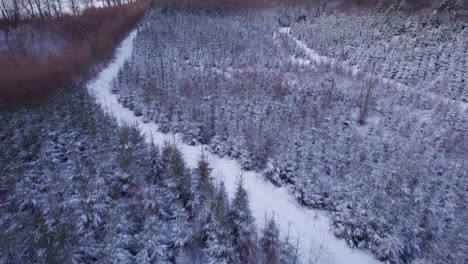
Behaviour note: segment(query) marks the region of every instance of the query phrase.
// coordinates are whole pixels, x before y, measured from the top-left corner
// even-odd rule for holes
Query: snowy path
[[[291,34],[291,28],[280,28],[279,31],[280,34],[284,34],[291,38],[300,49],[302,49],[308,58],[308,63],[312,62],[319,65],[324,64],[334,66],[339,64],[344,69],[350,72],[353,77],[357,76],[362,71],[356,66],[351,66],[345,62],[341,62],[333,58],[321,55],[311,48],[310,48],[303,42]],[[306,59],[301,59],[304,60]]]
[[[380,263],[369,254],[361,250],[349,248],[344,241],[336,238],[330,230],[330,219],[326,212],[305,209],[298,204],[293,196],[283,188],[278,188],[263,179],[261,174],[244,170],[245,186],[249,194],[252,211],[258,226],[262,227],[265,215],[274,212],[275,219],[281,229],[282,235],[286,234],[289,224],[291,237],[299,235],[302,262],[307,262],[310,249],[314,246],[314,252],[320,251],[320,257],[321,261],[312,263],[364,264],[369,263]],[[132,111],[122,106],[118,101],[118,97],[111,92],[112,81],[125,61],[132,55],[133,41],[137,33],[133,30],[118,49],[114,60],[93,80],[88,85],[89,93],[94,96],[105,112],[115,117],[120,124],[135,124],[146,137],[147,141],[152,141],[159,145],[168,140],[175,140],[190,167],[196,166],[202,147],[192,146],[182,143],[180,135],[164,134],[158,131],[158,126],[153,123],[144,123],[141,117],[136,117]],[[218,180],[224,180],[228,192],[231,198],[235,190],[236,178],[239,173],[239,167],[236,161],[225,158],[220,158],[213,154],[206,152],[210,163],[213,168],[213,176]]]
[[[300,60],[302,64],[310,65],[312,63],[319,65],[329,65],[333,68],[334,67],[340,67],[343,72],[354,78],[368,79],[366,80],[372,79],[376,80],[381,83],[388,84],[397,89],[409,89],[408,86],[398,81],[380,76],[377,73],[374,77],[371,73],[363,71],[358,65],[353,66],[346,62],[342,61],[326,56],[321,55],[302,41],[294,36],[291,32],[291,28],[287,27],[279,28],[279,33],[284,34],[291,38],[299,48],[303,50],[306,55],[308,59],[301,59],[295,58],[295,60]],[[458,105],[464,112],[468,107],[468,103],[462,101],[449,99],[447,98],[441,98],[446,102]],[[418,93],[427,95],[433,98],[437,98],[441,96],[432,92],[424,91],[420,91],[412,90]]]

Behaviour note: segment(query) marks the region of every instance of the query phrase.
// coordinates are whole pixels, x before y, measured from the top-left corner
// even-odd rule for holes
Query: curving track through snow
[[[410,89],[409,86],[392,79],[382,77],[377,74],[375,76],[371,73],[363,71],[358,65],[351,65],[347,62],[338,60],[334,58],[321,55],[298,38],[293,35],[290,27],[283,27],[279,29],[279,33],[288,36],[305,54],[308,59],[300,58],[294,58],[294,60],[298,61],[302,64],[307,65],[315,64],[316,65],[328,65],[332,67],[339,67],[349,76],[353,78],[358,78],[370,80],[375,80],[383,84],[388,84],[397,89],[402,90]],[[462,101],[445,98],[441,99],[447,103],[455,104],[465,111],[468,107],[468,103]],[[440,97],[440,95],[427,91],[419,91],[418,93],[430,96],[434,98]],[[413,89],[414,93],[418,91]]]
[[[242,171],[245,179],[245,186],[249,194],[251,208],[258,226],[262,226],[266,215],[274,212],[274,217],[284,235],[289,228],[290,237],[299,236],[299,246],[301,253],[301,258],[306,264],[310,260],[318,260],[314,263],[356,264],[379,263],[373,256],[362,250],[349,248],[344,240],[337,239],[331,231],[330,218],[326,212],[306,209],[298,204],[293,196],[284,188],[277,188],[265,180],[260,173],[248,171]],[[111,92],[112,81],[117,75],[118,71],[126,60],[131,56],[133,45],[137,32],[133,30],[117,50],[114,60],[94,79],[89,82],[87,86],[89,92],[97,101],[105,112],[115,117],[120,125],[128,124],[137,126],[144,135],[147,141],[160,145],[167,141],[175,141],[182,152],[189,167],[195,167],[201,152],[203,146],[192,146],[182,143],[180,135],[160,133],[157,125],[153,123],[144,123],[142,117],[136,117],[133,112],[120,104],[116,95]],[[212,168],[215,179],[224,181],[229,195],[233,196],[237,177],[241,171],[236,161],[226,158],[221,158],[205,150]],[[310,252],[314,253],[309,260]]]

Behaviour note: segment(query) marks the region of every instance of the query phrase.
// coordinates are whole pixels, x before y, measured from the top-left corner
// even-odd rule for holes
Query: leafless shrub
[[[319,243],[312,241],[311,244],[309,251],[307,254],[307,263],[310,264],[327,264],[331,263],[330,254],[325,247],[326,246],[322,243],[324,242]]]
[[[359,122],[362,126],[365,122],[365,119],[367,115],[368,110],[371,96],[371,91],[373,87],[374,83],[374,76],[376,64],[374,63],[373,65],[372,72],[369,79],[368,83],[364,86],[363,85],[360,98],[361,102],[359,116]]]
[[[31,34],[39,34],[53,30],[68,44],[66,49],[60,51],[56,54],[44,55],[17,49],[13,47],[0,57],[0,104],[10,104],[20,102],[30,102],[42,97],[63,86],[70,81],[86,72],[92,64],[108,56],[114,43],[124,35],[138,20],[148,7],[147,3],[136,3],[123,6],[87,10],[78,16],[67,16],[45,21],[39,20],[32,20],[30,26],[34,28]],[[18,43],[17,47],[31,45],[31,43],[22,43],[29,38],[15,38]]]

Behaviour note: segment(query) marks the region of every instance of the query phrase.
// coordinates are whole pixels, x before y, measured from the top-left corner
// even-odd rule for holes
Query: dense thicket
[[[134,3],[121,6],[115,6],[98,9],[91,8],[84,11],[80,15],[64,16],[49,20],[34,20],[15,28],[0,31],[0,104],[9,104],[28,101],[33,101],[42,96],[47,95],[59,88],[71,83],[73,79],[87,73],[92,65],[109,56],[112,52],[113,45],[123,37],[140,19],[148,7],[148,3]]]
[[[119,94],[121,102],[147,121],[158,123],[163,131],[182,132],[186,141],[191,144],[208,144],[216,154],[237,158],[245,169],[265,170],[265,176],[277,185],[288,186],[302,205],[333,210],[336,235],[346,238],[350,245],[371,249],[380,259],[398,263],[464,263],[468,245],[467,212],[468,164],[466,85],[466,26],[461,22],[440,20],[435,16],[416,16],[400,13],[389,16],[370,14],[356,16],[341,14],[328,16],[296,18],[291,34],[278,32],[277,19],[271,10],[230,13],[201,11],[177,11],[167,8],[150,13],[138,33],[132,58],[120,72],[115,81],[115,92]]]

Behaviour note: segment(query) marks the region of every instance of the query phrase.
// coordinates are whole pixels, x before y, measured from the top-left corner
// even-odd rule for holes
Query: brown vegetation
[[[109,7],[98,9],[93,8],[85,10],[81,15],[73,16],[65,16],[48,20],[33,20],[26,26],[31,28],[28,34],[56,34],[64,41],[65,45],[58,46],[58,50],[46,51],[42,54],[22,48],[33,43],[17,43],[8,47],[0,56],[0,104],[10,104],[20,102],[29,102],[48,94],[63,86],[77,77],[87,72],[94,63],[107,57],[111,53],[113,45],[129,31],[141,17],[150,5],[140,2],[126,5]],[[28,41],[28,37],[20,38],[16,36],[15,41]]]

